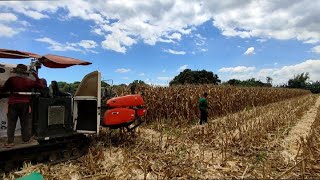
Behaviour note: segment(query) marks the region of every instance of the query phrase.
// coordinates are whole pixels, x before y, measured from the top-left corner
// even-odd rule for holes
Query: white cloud
[[[24,21],[21,21],[17,22],[24,26],[29,26],[30,28],[31,24],[29,22],[22,20]],[[35,30],[34,29],[34,31],[35,31]]]
[[[161,86],[165,87],[169,86],[169,81],[173,78],[171,77],[157,77],[156,80],[148,78],[145,79],[144,82],[152,86]]]
[[[139,76],[145,76],[145,73],[140,73]]]
[[[92,32],[98,35],[102,36],[103,34],[103,33],[102,29],[98,28],[94,29],[93,28]]]
[[[158,42],[159,40],[159,42],[168,43],[174,43],[174,40],[170,39],[167,39],[159,38]]]
[[[162,72],[165,73],[166,71],[166,69],[163,69]]]
[[[14,24],[17,24],[17,21],[18,19],[16,15],[12,13],[0,13],[0,37],[12,37],[17,34],[21,31],[21,28],[15,27],[16,28],[10,27]]]
[[[4,2],[0,3],[0,6],[6,7],[11,9],[16,12],[37,20],[44,18],[48,18],[50,17],[46,14],[44,14],[44,12],[49,13],[54,13],[59,7],[62,8],[65,6],[65,3],[57,2],[42,2],[36,1],[32,2],[32,1],[27,2],[23,1],[12,1],[10,2]]]
[[[153,83],[149,85],[152,85],[150,86],[157,87],[168,87],[169,85],[169,83]]]
[[[158,80],[165,81],[169,81],[173,79],[173,77],[157,77]]]
[[[206,43],[206,38],[202,36],[199,34],[195,34],[195,38],[196,36],[195,41],[196,46],[204,46]]]
[[[70,35],[76,37],[78,37],[78,35],[72,32],[70,32]]]
[[[53,51],[76,51],[80,52],[81,50],[72,46],[73,45],[63,44],[62,44],[47,37],[45,37],[41,38],[35,39],[36,41],[46,43],[50,45],[48,48]]]
[[[311,81],[315,81],[320,80],[320,60],[306,60],[298,64],[289,65],[277,68],[252,69],[249,71],[245,73],[244,72],[239,70],[240,68],[237,70],[234,68],[219,70],[219,72],[226,73],[223,76],[225,80],[232,79],[236,79],[245,80],[250,78],[254,78],[259,79],[265,82],[266,77],[270,77],[273,79],[273,83],[276,85],[287,83],[289,79],[295,77],[293,76],[301,73],[308,72],[310,73],[310,79]]]
[[[194,35],[195,39],[194,37],[194,42],[196,46],[196,48],[194,48],[191,52],[191,54],[195,54],[194,55],[199,53],[203,53],[208,51],[208,48],[206,47],[207,43],[206,42],[207,38],[204,37],[200,34],[196,34]]]
[[[188,68],[188,65],[184,65],[180,67],[179,67],[177,71],[179,72],[184,70]]]
[[[261,39],[267,39],[271,38],[283,40],[294,39],[307,43],[316,43],[320,41],[320,25],[319,16],[320,2],[311,0],[297,1],[262,1],[246,0],[230,1],[212,0],[208,1],[202,0],[197,1],[191,0],[167,1],[112,1],[94,0],[90,1],[82,0],[71,0],[67,1],[12,1],[0,2],[0,6],[4,9],[11,10],[34,19],[55,18],[55,14],[59,9],[63,9],[66,13],[66,20],[73,18],[79,18],[86,21],[91,21],[95,23],[90,29],[98,35],[105,37],[105,40],[101,43],[103,48],[126,54],[127,48],[135,44],[140,41],[150,45],[154,45],[158,42],[174,43],[181,40],[183,36],[189,34],[205,22],[212,21],[213,26],[221,30],[222,34],[226,36],[238,36],[242,38],[249,38],[253,37]]]
[[[167,38],[176,40],[180,40],[181,38],[181,34],[179,33],[174,33],[172,34],[167,36]]]
[[[101,44],[102,48],[112,50],[120,53],[124,53],[126,52],[126,48],[121,46],[119,42],[119,41],[116,40],[111,38],[111,37],[103,41],[102,42]]]
[[[312,48],[312,52],[319,54],[320,54],[320,45],[319,45],[317,46],[316,46]]]
[[[202,40],[206,40],[207,39],[200,34],[195,34],[196,37]]]
[[[41,38],[35,39],[36,41],[46,43],[50,45],[48,48],[53,51],[71,51],[83,52],[99,53],[90,49],[97,47],[96,46],[98,45],[93,41],[91,40],[83,40],[77,43],[71,43],[67,42],[64,44],[58,42],[52,39],[47,37],[45,37]],[[85,49],[83,49],[79,48],[81,47]]]
[[[272,77],[270,76],[274,77],[272,75],[275,70],[274,68],[270,68],[266,69],[260,69],[259,71],[255,72],[256,78],[263,79],[265,79],[267,77]]]
[[[173,33],[169,35],[163,35],[163,37],[159,37],[157,40],[157,41],[167,43],[175,43],[176,41],[180,41],[182,36],[180,33],[174,32],[176,33]],[[153,45],[156,43],[154,42],[152,43],[150,44]]]
[[[227,73],[245,73],[253,71],[257,68],[253,67],[239,66],[238,66],[236,67],[224,67],[218,70],[218,72]]]
[[[14,29],[10,27],[0,23],[0,37],[11,37],[19,33],[19,31]]]
[[[148,78],[147,77],[144,81],[145,83],[150,84],[151,82],[152,81]]]
[[[87,52],[90,52],[95,54],[99,54],[99,52],[89,49],[86,49]]]
[[[254,47],[249,47],[246,51],[245,53],[244,51],[244,55],[248,55],[255,54],[254,49],[255,51]]]
[[[123,77],[122,79],[128,80],[130,78],[128,77]]]
[[[95,41],[91,40],[82,40],[79,42],[79,46],[80,46],[86,49],[89,49],[97,47],[97,43]]]
[[[0,22],[12,22],[17,20],[19,18],[15,17],[17,16],[11,13],[0,13]]]
[[[27,11],[24,10],[20,12],[24,14],[25,14],[25,15],[37,20],[45,18],[49,18],[49,16],[39,12],[35,11]]]
[[[53,45],[54,44],[61,44],[55,41],[50,38],[46,37],[44,37],[42,38],[35,39],[36,41],[43,42]]]
[[[59,8],[64,9],[67,13],[65,20],[72,18],[78,18],[89,21],[93,21],[95,24],[92,28],[92,32],[105,37],[105,39],[101,44],[103,48],[122,53],[126,53],[128,47],[132,46],[141,40],[145,43],[150,45],[154,45],[158,42],[163,41],[170,43],[174,43],[181,40],[182,35],[190,34],[193,28],[203,23],[210,18],[202,12],[202,6],[200,2],[195,2],[181,1],[177,2],[169,1],[134,1],[130,2],[124,1],[109,1],[95,0],[91,1],[79,0],[69,0],[71,1],[47,2],[38,1],[20,2],[0,2],[0,6],[2,6],[35,19],[52,18],[51,14],[56,13]]]
[[[126,73],[130,71],[131,71],[131,69],[121,68],[117,69],[116,68],[115,72],[120,73]]]
[[[228,36],[239,36],[243,38],[257,37],[262,38],[273,38],[282,40],[295,39],[308,43],[312,43],[319,42],[320,38],[319,23],[320,23],[318,19],[319,15],[318,9],[320,8],[320,2],[315,2],[311,0],[299,1],[249,1],[245,0],[233,1],[224,1],[220,3],[216,0],[204,1],[204,6],[209,11],[210,11],[213,17],[213,24],[221,30],[223,35]],[[246,8],[246,12],[242,10]]]
[[[255,41],[260,42],[262,43],[267,41],[267,39],[258,39]]]
[[[106,38],[101,44],[104,49],[113,50],[120,53],[126,53],[126,46],[130,46],[138,42],[135,42],[137,41],[131,38],[132,37],[127,36],[125,32],[118,31],[108,35],[107,34]]]
[[[319,80],[320,80],[320,60],[307,60],[303,62],[298,64],[286,66],[284,66],[281,68],[273,69],[273,71],[270,71],[269,75],[275,80],[275,82],[281,83],[282,82],[286,82],[288,79],[293,77],[294,75],[299,74],[305,72],[309,72],[310,74],[310,80],[314,81]]]
[[[184,51],[177,51],[170,49],[166,49],[163,51],[171,54],[180,55],[184,55],[187,53]]]

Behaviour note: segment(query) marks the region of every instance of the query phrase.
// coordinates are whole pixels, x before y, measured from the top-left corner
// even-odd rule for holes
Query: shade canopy
[[[20,51],[14,50],[4,49],[0,49],[0,58],[18,59],[31,58],[40,58],[41,56],[37,54],[29,52]]]
[[[88,65],[93,64],[89,62],[76,59],[67,57],[54,55],[48,54],[49,55],[42,56],[42,57],[38,59],[44,66],[51,68],[64,68],[69,67],[75,65]]]
[[[88,65],[92,64],[92,63],[85,61],[84,61],[77,59],[61,56],[48,54],[48,55],[41,56],[34,53],[27,52],[14,50],[4,49],[0,49],[0,58],[19,59],[29,58],[33,58],[37,59],[45,66],[51,68],[64,68],[69,67],[75,65]]]

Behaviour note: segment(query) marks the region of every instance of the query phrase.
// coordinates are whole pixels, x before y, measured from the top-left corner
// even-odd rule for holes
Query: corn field
[[[34,171],[38,171],[47,179],[162,179],[202,179],[241,178],[268,179],[291,178],[320,178],[319,160],[320,156],[320,133],[320,101],[319,96],[311,95],[308,91],[285,89],[263,88],[245,88],[210,86],[189,86],[187,87],[145,87],[138,90],[143,93],[148,109],[148,113],[146,119],[150,122],[138,128],[136,132],[124,134],[117,130],[101,129],[100,137],[93,137],[89,152],[84,156],[74,161],[53,165],[41,164],[33,165],[27,164],[20,170],[3,175],[3,179],[13,179],[27,174]],[[315,108],[318,112],[316,117],[307,136],[296,142],[291,142],[298,145],[296,156],[288,162],[285,155],[286,148],[283,144],[290,135],[293,129],[298,128],[299,122]],[[213,107],[210,112],[209,124],[204,125],[196,125],[190,122],[197,117],[197,101],[205,89],[209,94],[209,104]],[[126,94],[126,89],[118,89],[117,95]],[[172,126],[178,123],[182,126]]]
[[[139,87],[138,92],[139,93],[143,94],[148,111],[145,118],[147,122],[161,121],[165,120],[169,121],[184,122],[190,122],[198,118],[199,114],[198,109],[198,99],[204,92],[208,92],[208,101],[210,109],[208,110],[209,116],[213,118],[240,111],[246,108],[251,108],[256,106],[260,106],[307,94],[311,92],[308,91],[295,89],[267,88],[257,88],[225,86],[218,86],[206,85],[196,86],[191,85],[187,86],[165,87]],[[122,88],[116,90],[117,94],[121,96],[129,93],[128,89]]]

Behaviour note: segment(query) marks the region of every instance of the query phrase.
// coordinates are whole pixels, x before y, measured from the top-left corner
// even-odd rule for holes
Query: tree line
[[[310,82],[307,81],[311,78],[310,77],[309,73],[300,73],[302,74],[295,75],[294,78],[290,79],[289,80],[287,85],[286,86],[286,87],[291,88],[297,88],[310,90],[313,93],[320,93],[320,81]]]
[[[270,77],[266,77],[266,83],[263,82],[254,78],[246,79],[248,80],[231,79],[227,81],[222,83],[217,74],[215,74],[212,72],[204,70],[200,71],[193,71],[189,69],[186,69],[178,74],[170,83],[170,86],[181,84],[219,84],[236,86],[255,87],[272,87],[272,83],[273,79]],[[309,90],[313,93],[320,93],[320,81],[313,82],[309,82],[310,78],[310,74],[307,72],[308,73],[303,73],[295,75],[292,79],[291,77],[286,84],[280,85],[274,87],[292,88],[305,89]]]
[[[198,85],[203,84],[226,85],[238,86],[251,87],[272,87],[272,83],[273,79],[270,77],[266,77],[266,82],[263,82],[254,78],[246,79],[248,80],[231,79],[225,82],[221,82],[217,74],[212,73],[214,72],[203,70],[196,70],[186,69],[181,72],[176,76],[169,82],[169,86],[183,85],[192,84]],[[274,86],[276,87],[289,88],[294,88],[305,89],[309,90],[313,93],[320,93],[320,81],[312,82],[307,82],[310,78],[310,73],[303,73],[294,75],[294,77],[288,80],[286,84]],[[80,83],[79,81],[74,82],[72,83],[68,83],[60,81],[58,85],[61,91],[66,92],[70,92],[68,93],[74,94]],[[141,80],[135,80],[128,85],[124,84],[117,85],[113,85],[112,84],[113,88],[120,87],[126,87],[126,88],[134,86],[150,86]],[[102,80],[101,85],[103,88],[111,85]]]

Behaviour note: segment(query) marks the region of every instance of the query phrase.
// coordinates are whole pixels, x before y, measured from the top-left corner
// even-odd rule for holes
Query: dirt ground
[[[117,131],[107,132],[102,132],[99,138],[95,139],[89,153],[76,161],[67,162],[54,165],[39,164],[35,165],[26,164],[22,169],[3,176],[4,179],[13,179],[27,174],[34,171],[39,171],[47,179],[168,179],[175,178],[179,179],[198,178],[204,179],[223,178],[275,178],[291,167],[291,163],[298,152],[299,148],[296,142],[302,137],[306,137],[320,105],[320,97],[310,97],[273,104],[263,107],[255,108],[216,119],[211,119],[207,125],[192,125],[185,127],[173,127],[165,124],[156,126],[144,125],[138,128],[134,134],[121,134]],[[266,126],[265,129],[257,129],[257,125]],[[252,137],[250,143],[244,137]],[[266,120],[270,120],[267,125],[262,124]],[[245,121],[245,126],[237,124]],[[277,124],[281,120],[288,122]],[[260,137],[259,133],[264,135]]]
[[[320,105],[320,96],[317,100],[315,105],[311,107],[309,111],[306,113],[304,115],[301,119],[290,131],[283,141],[283,145],[284,151],[283,149],[282,154],[288,163],[290,162],[288,161],[293,161],[294,159],[298,154],[299,147],[298,143],[301,138],[305,138],[309,133],[311,128],[311,126],[315,119]]]

